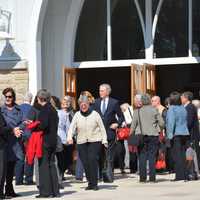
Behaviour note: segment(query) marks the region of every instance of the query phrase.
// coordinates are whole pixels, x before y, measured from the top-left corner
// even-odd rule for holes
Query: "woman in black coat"
[[[40,125],[39,126],[35,131],[43,131],[43,153],[42,158],[39,159],[39,192],[40,194],[35,198],[45,198],[58,197],[59,195],[59,189],[58,178],[56,169],[55,164],[55,158],[57,142],[58,117],[57,112],[52,106],[50,103],[50,97],[51,99],[50,93],[43,89],[38,91],[37,96],[38,103],[42,106],[39,114],[38,119],[40,121]]]

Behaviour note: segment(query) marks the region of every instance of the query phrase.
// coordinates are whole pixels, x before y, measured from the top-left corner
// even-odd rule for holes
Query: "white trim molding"
[[[112,36],[111,21],[111,0],[107,0],[107,60],[110,60],[108,61],[112,60]]]
[[[193,40],[193,36],[192,38],[193,34],[193,15],[192,17],[193,13],[192,8],[193,7],[192,0],[188,0],[188,51],[189,57],[192,57],[192,48],[193,44],[192,46]]]
[[[29,40],[28,44],[29,48],[28,58],[29,64],[29,91],[33,93],[34,95],[38,92],[36,91],[41,88],[42,84],[42,79],[41,60],[41,34],[43,22],[46,10],[46,8],[48,4],[48,0],[35,0],[33,7],[33,10],[31,15],[29,36]]]
[[[75,62],[73,63],[73,67],[80,68],[95,68],[112,67],[125,67],[130,66],[133,64],[142,64],[146,63],[158,66],[162,66],[175,65],[192,64],[196,64],[200,63],[200,57],[177,57],[173,58],[163,58],[149,59],[145,59],[121,60],[103,61],[95,61],[79,62]]]

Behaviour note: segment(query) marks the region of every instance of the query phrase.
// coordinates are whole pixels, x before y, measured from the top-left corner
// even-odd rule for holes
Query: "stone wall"
[[[23,101],[23,97],[28,90],[29,79],[28,78],[28,72],[27,67],[24,67],[24,62],[23,64],[23,68],[20,63],[20,66],[22,67],[6,68],[8,69],[4,68],[5,69],[0,68],[0,89],[1,105],[3,101],[2,95],[2,91],[7,87],[11,87],[15,89],[17,99],[17,103],[22,103]]]

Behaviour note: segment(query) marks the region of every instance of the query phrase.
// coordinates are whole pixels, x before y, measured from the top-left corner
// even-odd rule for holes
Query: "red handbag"
[[[118,140],[127,140],[129,138],[130,134],[130,128],[126,127],[122,127],[124,128],[118,128],[117,131],[117,136]]]
[[[159,153],[158,158],[156,162],[155,167],[157,170],[166,169],[166,167],[165,154],[163,152],[159,151]]]

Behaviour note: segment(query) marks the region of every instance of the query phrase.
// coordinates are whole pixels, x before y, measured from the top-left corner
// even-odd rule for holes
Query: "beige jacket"
[[[162,118],[157,109],[153,107],[150,105],[146,105],[140,108],[140,116],[142,132],[143,135],[152,136],[158,136],[159,134],[159,133],[164,126],[164,122]],[[137,134],[135,135],[141,134],[141,128],[140,130],[139,120],[138,109],[134,110],[133,119],[131,126],[131,134]]]
[[[79,110],[74,116],[71,123],[68,131],[68,135],[67,139],[68,141],[72,139],[73,135],[77,134],[77,144],[82,144],[88,142],[102,142],[102,144],[107,144],[107,137],[106,130],[105,130],[103,122],[99,114],[95,111],[94,111],[86,117],[81,114]]]

